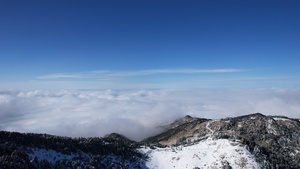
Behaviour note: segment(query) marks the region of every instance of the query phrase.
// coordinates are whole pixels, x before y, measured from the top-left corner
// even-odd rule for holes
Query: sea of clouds
[[[162,131],[159,126],[168,124],[179,118],[189,115],[197,117],[216,119],[228,117],[232,117],[259,112],[268,115],[281,115],[293,118],[300,118],[300,89],[277,89],[196,89],[182,90],[178,89],[170,90],[147,90],[115,91],[111,90],[83,91],[68,91],[64,90],[54,91],[43,90],[25,91],[0,91],[0,130],[24,132],[46,133],[64,136],[79,137],[103,136],[110,133],[115,132],[122,134],[134,140],[139,140],[156,134]]]

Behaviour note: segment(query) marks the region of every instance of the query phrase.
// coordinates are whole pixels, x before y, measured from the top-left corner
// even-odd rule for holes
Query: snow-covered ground
[[[67,160],[80,161],[80,163],[83,163],[88,164],[91,157],[98,157],[101,159],[101,163],[108,165],[111,163],[115,163],[117,164],[121,163],[124,165],[128,166],[129,168],[133,168],[141,162],[139,159],[133,163],[128,160],[124,160],[120,157],[113,154],[100,156],[102,155],[93,155],[89,153],[85,153],[81,151],[77,152],[78,153],[65,154],[49,149],[42,149],[32,148],[28,150],[29,159],[32,160],[36,157],[39,162],[43,160],[46,160],[53,165],[58,161],[63,160],[61,159]]]
[[[152,169],[156,169],[181,168],[190,168],[192,169],[197,167],[202,168],[220,168],[227,164],[234,168],[261,168],[259,163],[256,162],[254,156],[248,151],[239,143],[230,141],[226,139],[222,139],[216,140],[208,139],[198,143],[194,145],[183,147],[185,146],[150,149],[151,148],[141,148],[138,150],[145,154],[149,157],[146,161],[146,166]]]
[[[39,162],[40,161],[44,159],[53,164],[54,164],[58,161],[64,159],[68,160],[72,160],[72,159],[77,157],[78,158],[85,159],[85,160],[89,158],[90,154],[84,153],[75,153],[77,154],[72,153],[68,155],[67,154],[63,154],[59,152],[49,149],[48,150],[44,149],[40,149],[34,148],[28,153],[30,159],[34,159],[36,156]]]
[[[106,164],[111,162],[118,163],[122,162],[129,167],[141,166],[143,168],[158,169],[181,168],[179,169],[188,168],[192,169],[197,168],[221,168],[227,165],[233,168],[252,168],[256,169],[261,168],[260,164],[256,162],[254,157],[242,144],[225,139],[221,139],[215,140],[210,137],[209,138],[200,142],[190,145],[152,149],[148,147],[139,148],[138,150],[147,158],[136,159],[136,161],[124,161],[119,157],[112,154],[105,156],[96,156],[101,158],[102,163]],[[93,155],[89,153],[85,153],[80,151],[68,155],[49,149],[48,150],[44,149],[31,148],[27,151],[30,160],[33,160],[36,156],[38,161],[45,159],[53,165],[58,161],[62,159],[80,161],[87,164],[89,160]],[[206,127],[210,131],[209,122]]]

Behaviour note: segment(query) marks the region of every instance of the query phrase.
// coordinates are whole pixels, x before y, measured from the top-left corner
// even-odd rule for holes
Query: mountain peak
[[[183,118],[188,119],[194,118],[192,116],[188,115],[187,115]]]
[[[104,138],[109,139],[118,140],[120,140],[131,141],[129,142],[133,141],[129,139],[123,135],[122,135],[118,133],[110,133],[112,134],[105,135]]]

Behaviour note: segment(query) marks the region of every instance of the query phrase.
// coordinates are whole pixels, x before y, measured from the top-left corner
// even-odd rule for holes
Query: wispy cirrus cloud
[[[106,70],[92,71],[77,73],[63,73],[46,75],[42,76],[38,76],[37,79],[48,79],[67,78],[99,78],[120,77],[141,76],[160,74],[192,74],[213,73],[227,73],[240,72],[244,70],[236,69],[158,69],[156,70],[147,70],[127,71],[110,71]]]
[[[75,74],[71,75],[73,74],[66,74],[61,73],[57,74],[53,74],[36,77],[39,79],[50,79],[65,78],[81,78],[81,76]]]
[[[284,87],[299,87],[300,81],[300,76],[298,75],[262,76],[254,70],[238,69],[154,69],[150,70],[122,71],[103,70],[69,73],[62,73],[39,76],[29,82],[8,84],[4,83],[0,84],[3,89],[21,89],[17,86],[22,86],[22,89],[70,89],[74,90],[79,89],[127,89],[154,89],[183,88],[187,89],[194,88],[261,88]]]
[[[235,69],[161,69],[159,70],[150,70],[132,71],[116,72],[109,74],[112,76],[141,76],[145,75],[162,74],[192,74],[211,73],[224,73],[239,72],[243,70]]]

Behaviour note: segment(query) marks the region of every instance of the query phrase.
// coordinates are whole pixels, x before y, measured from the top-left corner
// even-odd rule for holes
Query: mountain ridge
[[[232,118],[227,118],[216,120],[207,120],[199,121],[195,120],[189,123],[187,123],[167,131],[149,139],[147,141],[157,146],[176,146],[184,144],[189,145],[199,142],[208,138],[219,139],[239,140],[244,145],[246,145],[248,150],[253,153],[259,162],[262,163],[265,168],[271,168],[275,166],[275,168],[299,168],[300,150],[300,133],[299,131],[300,123],[298,119],[294,119],[282,116],[266,116],[260,113],[256,113],[254,114],[240,116]]]
[[[208,119],[186,116],[164,126],[165,131],[157,135],[145,139],[140,142],[133,141],[122,135],[117,133],[112,133],[100,138],[96,137],[92,138],[79,138],[61,137],[45,134],[24,133],[0,131],[0,164],[1,168],[61,168],[65,167],[74,168],[149,168],[157,166],[160,161],[155,160],[155,157],[160,157],[160,153],[166,152],[170,155],[175,156],[174,151],[185,156],[180,159],[170,157],[170,164],[185,165],[198,164],[199,162],[185,160],[188,156],[188,148],[193,147],[213,156],[219,156],[212,160],[221,161],[221,163],[212,162],[208,164],[207,156],[201,156],[201,152],[194,152],[194,157],[202,158],[202,162],[213,167],[226,167],[257,166],[253,168],[300,168],[300,120],[281,116],[268,116],[258,113],[235,117],[230,117],[222,119]],[[225,150],[232,153],[237,160],[229,158],[229,154],[214,154],[213,152]],[[235,153],[235,151],[240,152],[240,155]],[[243,164],[238,161],[244,160]],[[164,165],[169,165],[169,163],[164,163]],[[177,147],[176,150],[171,147]]]

